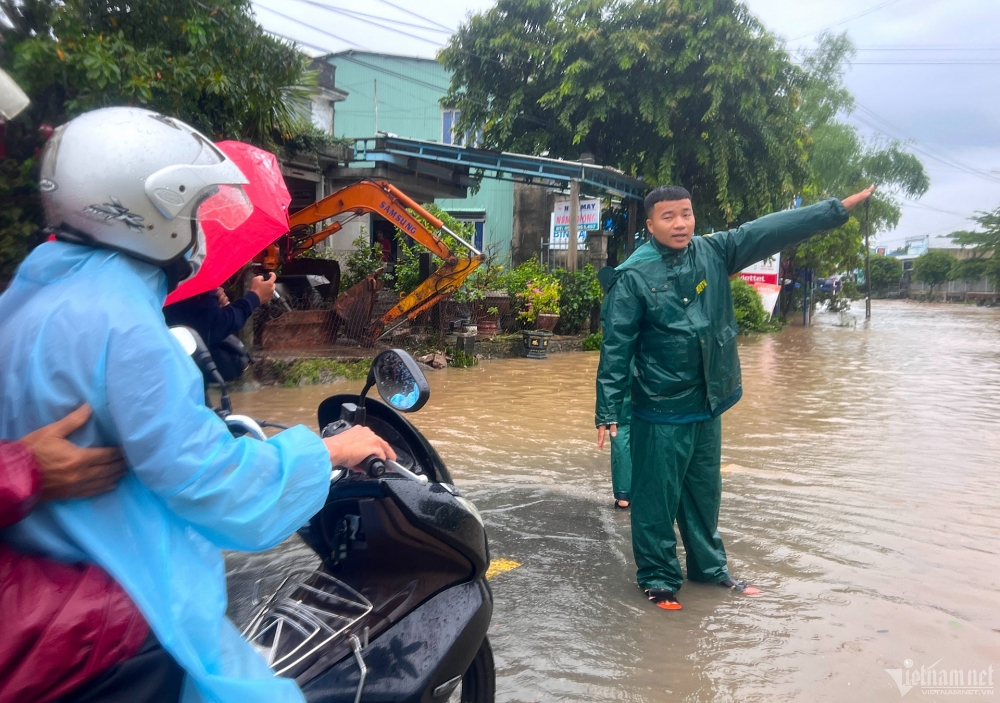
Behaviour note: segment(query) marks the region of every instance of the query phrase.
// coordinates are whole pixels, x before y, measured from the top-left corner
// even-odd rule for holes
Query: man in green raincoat
[[[736,339],[738,331],[728,277],[814,234],[845,224],[849,210],[872,195],[873,187],[842,200],[831,199],[807,207],[775,213],[728,231],[694,238],[695,221],[690,195],[683,187],[662,186],[646,196],[647,228],[653,237],[616,270],[605,302],[603,343],[597,378],[596,422],[599,448],[603,448],[606,430],[615,438],[627,391],[631,389],[631,522],[638,583],[652,602],[667,610],[681,609],[675,595],[684,579],[676,554],[675,519],[685,546],[687,574],[689,580],[716,584],[754,596],[759,590],[729,577],[724,547],[717,528],[721,495],[721,414],[737,403],[743,393]]]

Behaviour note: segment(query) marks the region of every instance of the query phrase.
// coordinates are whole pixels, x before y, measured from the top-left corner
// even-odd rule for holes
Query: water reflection
[[[790,327],[780,334],[740,340],[746,395],[724,419],[724,496],[721,523],[733,573],[761,585],[764,597],[750,600],[691,583],[679,593],[685,610],[668,614],[647,605],[635,585],[627,514],[612,511],[608,456],[594,447],[593,406],[596,354],[555,354],[545,361],[513,359],[430,373],[431,400],[412,420],[430,437],[457,479],[479,505],[489,528],[494,555],[516,559],[524,566],[495,578],[496,609],[492,634],[498,665],[498,701],[896,700],[899,693],[884,668],[900,667],[903,660],[966,669],[1000,665],[1000,489],[995,470],[1000,451],[1000,311],[876,301],[872,324],[843,329],[822,314],[813,328]],[[233,397],[239,411],[281,422],[316,424],[315,408],[326,395],[357,389],[359,382],[301,389],[271,389]]]

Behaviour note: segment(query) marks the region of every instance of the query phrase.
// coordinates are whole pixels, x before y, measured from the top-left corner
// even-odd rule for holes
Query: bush
[[[346,290],[360,282],[385,265],[379,248],[370,244],[366,235],[362,229],[362,234],[353,241],[355,251],[350,254],[346,260],[346,269],[342,278],[341,289]]]
[[[372,361],[366,359],[355,361],[344,362],[332,359],[298,359],[292,362],[274,361],[274,371],[278,382],[287,387],[298,387],[304,385],[327,383],[343,378],[354,381],[366,379]]]
[[[749,283],[737,276],[731,279],[731,285],[735,315],[740,333],[761,332],[769,331],[771,328],[759,294]]]
[[[602,331],[598,331],[585,337],[582,343],[582,347],[583,351],[600,351],[603,337]]]
[[[577,334],[584,325],[588,324],[594,307],[602,299],[602,292],[593,266],[589,264],[583,269],[574,273],[563,270],[556,270],[553,275],[560,283],[559,310],[560,319],[556,331],[560,334]]]
[[[425,247],[413,240],[397,227],[395,236],[398,243],[398,254],[395,270],[394,289],[400,293],[411,293],[419,284],[419,255],[428,251]],[[472,243],[475,233],[474,225],[466,222],[461,222],[434,203],[421,205],[425,210],[441,220],[444,225],[467,241]],[[441,239],[450,250],[461,256],[467,251],[466,247],[447,233],[440,233]],[[408,213],[418,221],[430,232],[437,233],[437,228],[410,209],[406,209]]]

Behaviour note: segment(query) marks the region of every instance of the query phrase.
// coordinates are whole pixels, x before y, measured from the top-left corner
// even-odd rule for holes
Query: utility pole
[[[570,184],[569,225],[569,233],[566,270],[571,273],[576,272],[577,268],[577,252],[578,224],[580,204],[580,185],[578,180],[572,180]]]
[[[872,286],[870,268],[870,247],[869,243],[870,233],[870,199],[866,199],[864,203],[865,211],[865,267],[866,289],[866,320],[871,320],[871,296]]]
[[[375,135],[377,136],[379,131],[378,118],[378,105],[377,82],[377,78],[374,81],[374,117]]]

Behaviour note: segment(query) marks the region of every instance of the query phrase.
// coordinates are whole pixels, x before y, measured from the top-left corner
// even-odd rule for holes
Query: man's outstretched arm
[[[732,275],[752,264],[772,256],[786,247],[801,241],[817,233],[838,227],[846,223],[851,209],[868,198],[874,190],[873,186],[842,200],[830,199],[802,208],[773,213],[743,225],[736,229],[712,235],[710,239],[725,258],[728,274]]]

